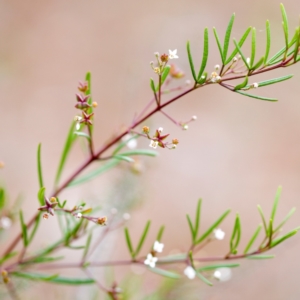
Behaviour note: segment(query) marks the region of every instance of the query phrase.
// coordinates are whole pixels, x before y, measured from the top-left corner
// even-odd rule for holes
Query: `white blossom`
[[[12,221],[9,217],[3,216],[0,220],[0,228],[7,229],[11,227],[12,223]]]
[[[158,242],[160,241],[155,241],[154,243],[153,250],[160,253],[163,251],[164,245],[165,244]]]
[[[174,51],[170,50],[169,51],[169,59],[175,59],[179,58],[177,55],[177,49],[173,50]]]
[[[82,119],[83,118],[79,116],[75,116],[74,120],[76,121],[76,127],[75,125],[76,130],[79,130],[80,128],[80,122]]]
[[[218,228],[216,229],[214,229],[214,237],[218,240],[223,240],[225,236],[225,232],[223,231],[221,230],[223,229]]]
[[[125,220],[129,220],[131,217],[129,213],[124,213],[123,216],[124,221]]]
[[[216,269],[213,275],[215,278],[221,281],[226,281],[230,280],[232,276],[232,272],[230,268],[224,267],[225,268],[220,268]]]
[[[158,130],[159,133],[162,133],[163,129],[162,127],[159,127]]]
[[[186,124],[185,124],[182,126],[183,130],[188,130],[189,126]]]
[[[134,138],[133,137],[131,134],[129,134],[125,135],[122,139],[125,143],[126,142],[127,147],[130,149],[135,149],[137,146],[137,140]]]
[[[253,83],[252,87],[253,85],[253,88],[258,88],[258,86],[259,86],[257,82]]]
[[[157,148],[158,144],[158,142],[153,140],[152,139],[149,145],[151,147],[155,149]]]
[[[193,279],[195,278],[196,274],[196,272],[193,267],[189,266],[187,266],[184,271],[184,273],[188,278],[192,280]]]
[[[76,216],[75,217],[79,219],[82,217],[82,213],[78,213],[74,215]]]
[[[145,265],[148,265],[152,268],[154,268],[158,259],[158,258],[154,256],[150,253],[147,256],[147,258],[144,262]]]
[[[197,116],[195,114],[193,117],[192,115],[192,120],[197,120]]]

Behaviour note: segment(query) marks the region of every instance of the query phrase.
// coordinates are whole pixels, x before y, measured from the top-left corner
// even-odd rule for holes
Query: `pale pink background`
[[[208,26],[210,34],[210,54],[208,70],[220,62],[212,32],[213,25],[223,35],[231,14],[237,13],[232,37],[239,38],[248,25],[256,26],[259,44],[258,57],[264,55],[265,35],[265,20],[270,19],[272,32],[272,55],[283,45],[279,4],[275,1],[193,1],[135,1],[131,0],[115,1],[2,1],[0,3],[0,85],[1,95],[0,140],[0,160],[5,161],[5,168],[0,171],[0,181],[6,183],[13,200],[21,191],[23,193],[26,219],[32,215],[37,206],[36,147],[42,141],[43,168],[46,184],[50,193],[59,157],[70,122],[76,113],[74,96],[78,80],[83,79],[85,72],[91,70],[93,78],[93,98],[100,104],[96,111],[95,138],[99,146],[123,125],[131,121],[134,113],[140,110],[150,98],[149,77],[153,75],[149,65],[155,51],[163,52],[177,48],[179,57],[178,65],[187,72],[187,79],[191,79],[185,48],[186,41],[190,40],[197,65],[200,60],[202,50],[203,28]],[[140,233],[147,219],[153,219],[150,245],[160,225],[165,224],[167,228],[165,234],[166,253],[175,249],[187,249],[190,239],[184,214],[193,213],[198,197],[203,198],[202,230],[206,229],[227,207],[234,211],[222,227],[229,237],[235,211],[241,214],[243,233],[242,247],[246,244],[260,220],[255,206],[259,203],[269,216],[277,186],[284,185],[278,215],[278,221],[293,207],[298,207],[300,191],[300,142],[299,65],[264,75],[264,79],[294,73],[293,80],[259,90],[260,94],[269,97],[276,96],[281,100],[274,104],[240,96],[214,86],[194,92],[166,109],[175,119],[185,120],[196,114],[199,119],[184,133],[160,115],[151,119],[148,124],[153,128],[161,126],[174,137],[178,137],[180,144],[175,152],[159,149],[160,157],[146,160],[144,167],[148,170],[137,179],[140,205],[133,211],[129,226],[134,236]],[[268,299],[299,299],[299,254],[300,238],[298,235],[273,251],[276,259],[265,261],[242,261],[241,268],[233,270],[233,280],[209,288],[197,280],[197,291],[191,299],[237,300]],[[110,193],[111,185],[118,187],[115,173],[111,173],[78,189],[71,189],[62,195],[75,204],[81,199],[98,205]],[[50,288],[45,296],[41,285],[36,284],[25,290],[22,299],[64,299],[83,299],[83,288]],[[284,4],[289,16],[291,29],[296,28],[300,10],[297,1],[286,0]],[[66,174],[72,172],[84,157],[79,145],[68,163]],[[56,233],[45,222],[42,229],[44,233],[36,245],[49,243]],[[211,254],[224,254],[228,249],[228,239],[210,246]],[[121,231],[115,240],[120,250],[114,257],[128,258],[127,252],[123,252],[124,238]],[[284,228],[285,232],[299,225],[299,211]],[[148,146],[144,140],[141,145]]]

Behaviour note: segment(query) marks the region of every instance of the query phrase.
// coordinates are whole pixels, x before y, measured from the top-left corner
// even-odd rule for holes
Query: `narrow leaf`
[[[225,61],[224,59],[223,52],[219,37],[215,27],[213,27],[213,30],[214,34],[219,50],[221,58],[223,65],[225,65]]]
[[[230,252],[235,254],[237,250],[237,248],[239,244],[241,233],[240,219],[238,214],[237,213],[234,226],[232,234],[230,241]]]
[[[231,264],[221,264],[209,265],[202,267],[198,268],[197,271],[206,271],[213,270],[219,268],[230,268],[239,267],[240,265],[241,264],[233,263]]]
[[[116,159],[122,160],[130,163],[134,162],[134,159],[131,158],[126,156],[120,155],[114,155],[113,158]]]
[[[250,69],[250,67],[247,61],[247,60],[242,52],[240,47],[236,41],[235,39],[233,40],[236,47],[239,53],[240,54],[243,61],[248,70]]]
[[[55,274],[56,275],[39,274],[35,273],[17,272],[12,272],[11,275],[17,277],[33,280],[37,280],[46,281],[53,283],[63,284],[68,285],[74,285],[93,284],[95,281],[93,279],[87,278],[75,278],[61,277]]]
[[[208,30],[206,27],[204,30],[204,38],[203,53],[201,66],[198,74],[197,81],[199,82],[204,71],[207,63],[209,50],[209,45]]]
[[[268,230],[264,215],[262,209],[260,205],[257,205],[257,209],[258,209],[260,215],[263,222],[263,224],[265,231],[266,236],[268,236]]]
[[[293,208],[279,225],[274,229],[274,233],[278,231],[288,220],[294,213],[296,209],[297,208]]]
[[[207,76],[207,72],[204,72],[202,76],[201,76],[199,81],[197,82],[202,85],[203,84],[206,82]]]
[[[196,239],[198,235],[200,225],[200,221],[201,209],[202,199],[199,199],[198,202],[196,212],[195,220],[194,237]]]
[[[88,236],[85,247],[83,255],[82,261],[85,261],[87,255],[89,250],[92,239],[92,232],[90,232],[90,234]]]
[[[129,233],[127,226],[124,230],[125,234],[126,241],[128,248],[130,254],[133,260],[135,258],[134,256],[134,252],[131,241]]]
[[[248,253],[248,252],[257,238],[259,234],[262,227],[262,225],[259,225],[258,227],[251,238],[246,247],[243,253],[245,254]]]
[[[213,232],[213,231],[225,218],[230,212],[230,210],[228,210],[220,216],[206,232],[195,242],[195,244],[199,244],[200,243]]]
[[[166,79],[169,74],[171,68],[168,64],[164,69],[161,76],[161,86],[162,86]],[[156,87],[156,91],[160,90],[159,89],[159,85]]]
[[[264,81],[258,83],[258,87],[266,86],[268,85],[275,84],[279,82],[287,80],[293,77],[293,75],[287,75],[285,76],[284,76],[268,80]]]
[[[239,84],[234,87],[234,91],[236,91],[244,88],[248,83],[248,76],[246,76],[243,82]]]
[[[287,239],[291,237],[297,233],[300,228],[299,227],[291,231],[285,235],[276,239],[275,239],[272,241],[270,246],[273,248],[274,247],[281,243]]]
[[[264,65],[266,65],[266,63],[267,63],[270,50],[271,40],[270,27],[270,23],[268,19],[266,22],[266,49],[264,59]]]
[[[272,221],[274,222],[275,217],[278,205],[278,204],[280,197],[282,189],[282,186],[279,186],[276,193],[274,202],[271,215],[270,219],[274,220]]]
[[[151,78],[150,79],[150,86],[153,92],[155,93],[156,91],[154,80]]]
[[[212,282],[211,282],[199,272],[196,272],[196,276],[202,281],[206,284],[210,286],[213,286]]]
[[[186,253],[184,254],[180,254],[170,255],[166,257],[161,257],[159,260],[159,262],[164,263],[171,263],[171,264],[177,261],[185,261],[187,259],[187,255]]]
[[[271,259],[275,257],[275,255],[250,255],[252,256],[247,256],[246,258],[254,260],[267,259]]]
[[[28,244],[28,240],[27,229],[26,225],[24,221],[23,214],[23,213],[20,209],[19,216],[21,225],[22,235],[23,243],[25,248],[26,248]]]
[[[269,98],[255,95],[246,93],[241,91],[236,91],[236,93],[238,93],[242,95],[246,96],[260,100],[275,102],[278,101],[277,99],[273,98]]]
[[[227,56],[227,54],[229,46],[231,33],[235,17],[235,14],[233,14],[229,22],[225,35],[223,51],[223,60],[225,63]]]
[[[39,202],[42,207],[45,203],[45,198],[44,200],[45,194],[45,187],[41,187],[39,191],[38,192],[38,196],[37,194]]]
[[[90,106],[88,109],[87,113],[90,114],[93,112],[92,100],[91,93],[91,72],[87,72],[85,78],[85,79],[88,84],[88,88],[85,93],[85,95],[89,95],[90,96],[88,100],[88,103]],[[93,126],[90,126],[91,132],[93,131]]]
[[[153,268],[149,267],[148,270],[152,272],[160,275],[166,277],[173,279],[178,279],[182,277],[179,274],[169,271],[162,269],[154,267],[156,268]]]
[[[36,233],[40,223],[42,212],[39,212],[35,220],[34,226],[32,230],[29,238],[28,243],[29,244],[31,243]]]
[[[165,228],[165,226],[161,226],[158,233],[156,240],[159,242],[160,242]]]
[[[18,252],[16,251],[12,252],[11,252],[4,256],[0,259],[0,264],[1,266],[4,262],[18,254]]]
[[[37,155],[37,164],[38,172],[39,186],[40,188],[44,186],[43,181],[42,171],[41,158],[41,142],[38,146]]]
[[[256,48],[256,29],[254,28],[252,28],[252,36],[251,51],[250,66],[252,69],[255,60]]]
[[[83,132],[77,131],[75,131],[74,134],[75,135],[79,136],[84,137],[88,140],[90,140],[90,136],[87,134]]]
[[[186,217],[188,221],[189,226],[192,238],[193,243],[194,242],[196,237],[195,238],[195,234],[192,222],[190,217],[187,213]]]
[[[137,150],[132,150],[120,153],[119,155],[125,156],[140,155],[155,157],[158,155],[158,152],[153,150],[147,149],[135,149]]]
[[[73,121],[70,127],[67,138],[65,142],[64,148],[62,153],[60,161],[56,175],[55,181],[55,185],[57,185],[60,179],[65,163],[72,146],[77,136],[73,134],[73,133],[75,129],[76,121]]]
[[[190,43],[188,40],[187,45],[187,50],[189,62],[192,74],[193,77],[195,82],[197,82],[197,80],[194,66],[192,57],[190,49]]]
[[[92,171],[87,174],[75,179],[71,182],[70,182],[68,186],[73,186],[81,184],[91,180],[97,177],[103,173],[109,170],[114,167],[121,162],[117,159],[114,159]]]
[[[264,57],[260,57],[262,58],[252,67],[252,70],[257,70],[262,64],[263,66],[264,58]]]
[[[248,27],[247,29],[239,41],[238,44],[240,48],[242,47],[249,34],[251,31],[252,27]],[[225,65],[226,65],[233,60],[233,59],[238,52],[238,48],[237,50],[236,46],[234,50],[228,59],[226,60]]]
[[[300,30],[299,26],[296,30],[295,36],[296,35],[297,35],[297,39],[295,44],[294,53],[294,62],[298,61],[297,60],[297,57],[299,52],[299,48],[300,36]]]
[[[112,154],[113,155],[117,154],[120,150],[126,146],[130,141],[138,138],[140,136],[138,135],[134,135],[128,139],[125,140],[118,145],[115,149]]]
[[[286,50],[288,50],[288,31],[289,33],[288,22],[287,15],[283,4],[281,2],[280,6],[282,15],[283,22],[283,26],[285,39],[286,46]]]
[[[146,237],[149,230],[149,229],[151,222],[152,221],[148,221],[146,224],[146,225],[142,234],[140,240],[136,249],[134,253],[134,257],[136,257],[139,253],[144,243]]]
[[[46,263],[55,261],[60,260],[64,258],[64,256],[61,256],[57,257],[37,257],[33,259],[29,260],[24,261],[26,262],[20,263],[23,265],[37,263]]]
[[[0,187],[0,210],[3,209],[6,203],[6,198],[5,191],[4,189]]]

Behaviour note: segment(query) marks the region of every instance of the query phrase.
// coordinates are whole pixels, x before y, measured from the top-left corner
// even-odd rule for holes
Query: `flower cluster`
[[[153,70],[156,74],[161,75],[166,65],[170,59],[175,59],[179,58],[177,54],[177,49],[173,50],[169,50],[169,54],[163,54],[161,55],[157,52],[154,53],[155,56],[157,61],[157,66],[154,66],[154,62],[150,62],[150,64]]]
[[[160,241],[155,241],[153,247],[153,249],[150,254],[149,252],[147,255],[146,261],[145,259],[144,263],[145,265],[149,265],[152,268],[154,268],[158,259],[156,256],[156,253],[161,253],[163,251],[164,245],[165,244],[158,242]]]

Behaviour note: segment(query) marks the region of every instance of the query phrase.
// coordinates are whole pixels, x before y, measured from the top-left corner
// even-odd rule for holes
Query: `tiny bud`
[[[57,202],[57,199],[55,197],[51,197],[50,200],[51,203]]]
[[[128,221],[131,217],[129,213],[124,213],[123,215],[123,219],[127,221],[127,219]]]
[[[154,64],[153,60],[152,62],[151,60],[150,65],[153,66]]]
[[[154,52],[154,55],[157,57],[159,57],[159,52]]]
[[[8,273],[6,270],[2,270],[1,273],[1,274],[3,277],[7,277]]]
[[[162,54],[160,58],[162,62],[168,62],[168,58],[169,58],[167,54],[163,54],[163,56]]]
[[[177,147],[176,143],[175,145],[174,143],[171,148],[172,149],[176,149]]]
[[[78,90],[82,92],[86,92],[88,89],[88,83],[86,82],[81,83],[83,82],[79,82]]]
[[[154,70],[155,73],[160,73],[160,69],[157,67],[155,67]]]
[[[241,59],[241,55],[239,53],[237,57],[239,59]]]
[[[197,116],[195,115],[193,116],[192,117],[193,122],[194,121],[197,120]]]
[[[93,108],[96,108],[98,105],[98,103],[94,101],[92,104]]]
[[[175,146],[176,145],[179,143],[179,140],[175,138],[173,140],[172,138],[172,142]]]
[[[75,217],[78,219],[80,219],[82,217],[82,213],[78,213],[74,215],[76,216]]]
[[[80,116],[76,116],[75,115],[74,120],[78,122],[79,121],[83,118]]]
[[[48,213],[44,213],[43,215],[43,219],[47,220],[49,218],[49,214]]]
[[[183,130],[188,130],[188,128],[189,128],[187,124],[185,124],[182,126]]]
[[[160,128],[159,126],[158,131],[160,134],[163,130],[163,128],[161,127]]]
[[[3,277],[3,281],[6,285],[7,284],[10,282],[10,279],[7,277]]]
[[[220,65],[216,64],[218,65],[214,65],[216,66],[214,67],[216,71],[220,69]]]
[[[235,57],[233,58],[233,62],[235,62],[239,59],[236,57]]]
[[[258,88],[258,82],[257,84],[256,82],[252,84],[253,88]]]
[[[5,165],[3,161],[0,161],[0,168],[4,168]]]
[[[116,208],[112,208],[111,210],[111,214],[115,215],[116,213],[117,215],[118,211]]]
[[[83,206],[79,206],[78,209],[78,210],[82,210],[83,208]]]
[[[97,223],[100,225],[105,226],[107,221],[107,217],[100,217],[102,218],[98,218]]]
[[[249,65],[250,62],[250,60],[249,56],[246,60],[246,61]]]
[[[171,64],[170,72],[170,76],[174,78],[179,79],[185,76],[185,73],[179,68],[175,65],[173,64]]]
[[[148,126],[144,126],[142,129],[142,131],[146,134],[148,134],[150,132],[150,128]]]
[[[221,80],[221,76],[217,76],[216,78],[216,82],[219,82]]]

